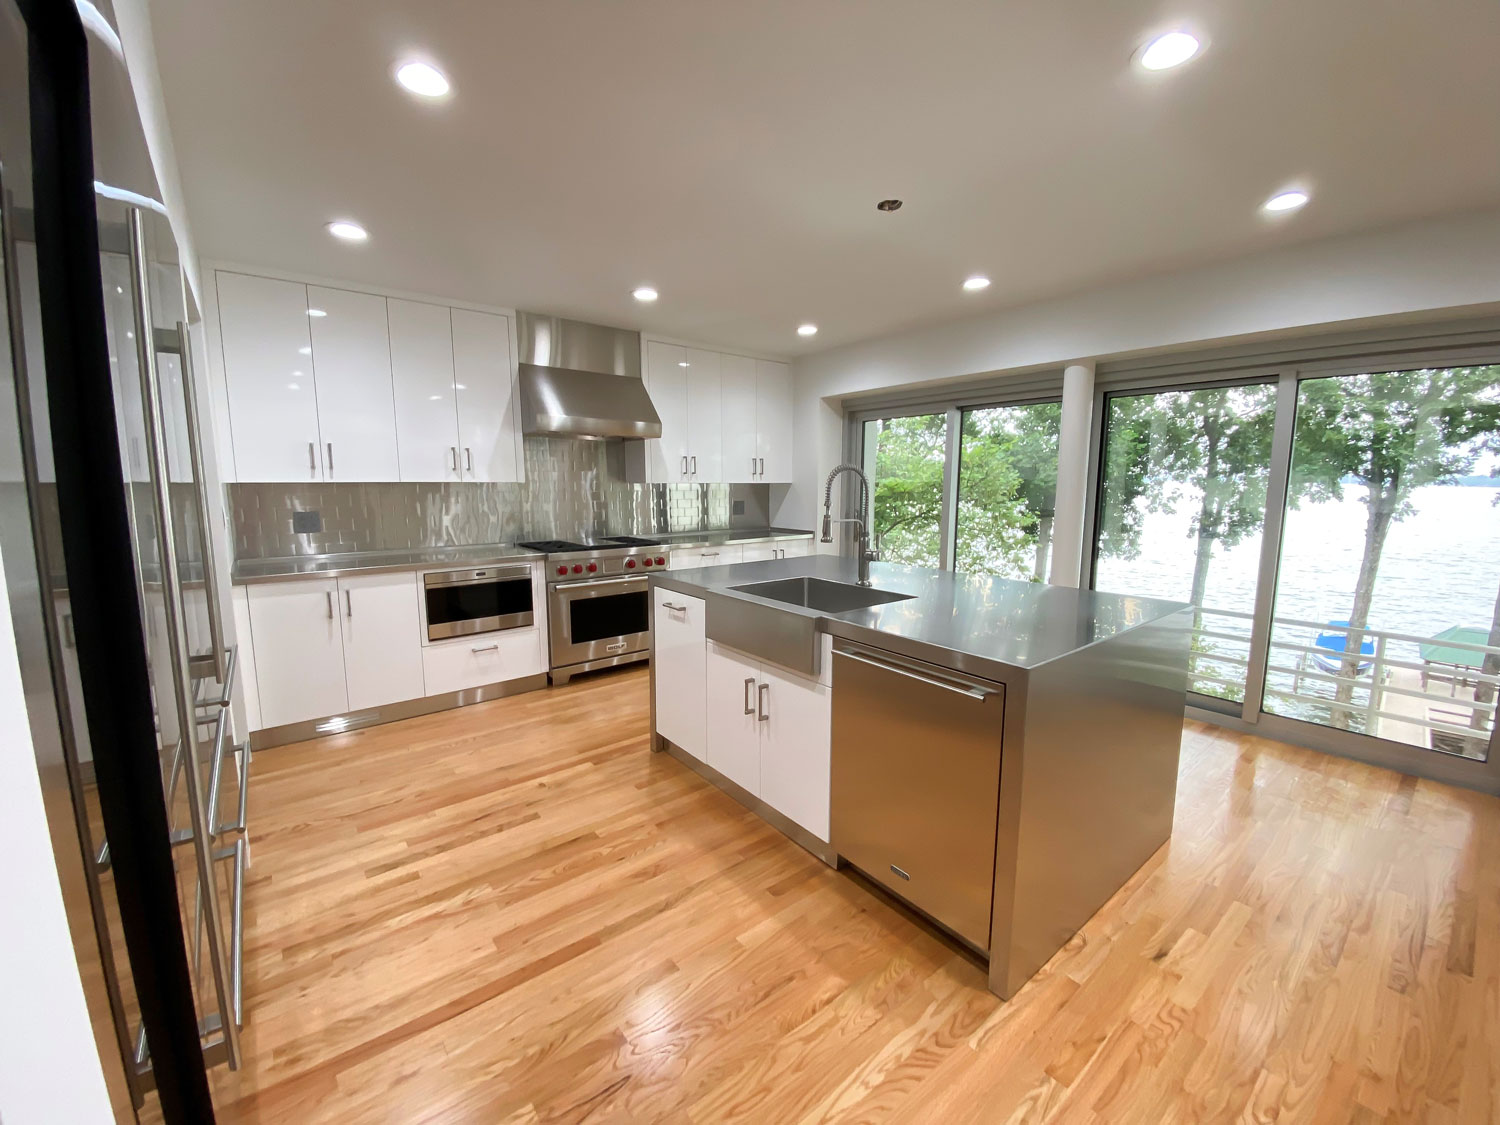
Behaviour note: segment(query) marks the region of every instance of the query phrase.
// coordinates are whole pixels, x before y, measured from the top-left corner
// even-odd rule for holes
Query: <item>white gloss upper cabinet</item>
[[[723,481],[723,420],[721,406],[721,357],[718,353],[694,349],[684,349],[685,393],[689,466],[688,481],[695,483],[718,483]]]
[[[447,482],[461,480],[452,329],[449,307],[391,298],[387,302],[399,456],[399,479],[403,481]]]
[[[519,418],[519,398],[511,356],[509,319],[503,316],[455,308],[450,310],[452,333],[454,388],[456,392],[461,480],[515,482],[524,479]]]
[[[758,482],[790,483],[792,478],[793,397],[790,366],[784,363],[756,360],[757,390],[756,418],[758,473],[753,479]]]
[[[727,482],[751,482],[759,479],[759,454],[757,408],[757,362],[751,358],[733,355],[722,355],[720,373],[724,473],[722,479]]]
[[[317,395],[314,384],[308,296],[304,284],[219,271],[216,280],[236,472],[239,480],[265,482],[303,482],[323,480]]]
[[[393,481],[399,479],[396,427],[385,298],[376,295],[308,286],[308,291],[317,405],[325,481]]]
[[[685,483],[691,480],[690,467],[689,413],[687,393],[689,362],[685,347],[649,340],[646,345],[646,370],[644,376],[649,396],[661,419],[662,433],[660,439],[649,439],[645,442],[646,464],[646,481],[653,483]]]

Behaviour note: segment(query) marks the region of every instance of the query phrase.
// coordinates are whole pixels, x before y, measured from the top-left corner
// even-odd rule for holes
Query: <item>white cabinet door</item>
[[[685,348],[648,340],[646,347],[646,381],[648,394],[661,419],[662,437],[646,441],[647,479],[648,483],[685,483],[690,481],[690,461],[687,381],[690,370]]]
[[[768,561],[779,557],[779,547],[769,544],[745,544],[742,548],[742,562]]]
[[[524,479],[519,422],[519,399],[516,375],[511,359],[509,319],[502,316],[455,308],[451,310],[454,381],[457,401],[462,479],[470,481],[517,482]]]
[[[760,795],[759,724],[757,716],[757,689],[760,682],[760,665],[710,641],[706,648],[706,763],[714,769],[752,794]]]
[[[784,558],[805,557],[814,553],[813,541],[810,537],[793,540],[784,540],[776,545],[781,552],[779,557]]]
[[[387,304],[398,445],[400,481],[445,482],[461,480],[455,391],[453,341],[449,307],[389,298]]]
[[[757,377],[757,431],[760,474],[754,479],[761,482],[790,483],[792,478],[793,403],[790,365],[768,361],[756,361]]]
[[[424,694],[421,632],[416,574],[410,572],[348,577],[338,579],[339,599],[337,607],[342,622],[344,663],[349,710],[360,710],[420,697]]]
[[[238,480],[245,482],[304,482],[322,480],[319,426],[306,288],[303,284],[217,271],[216,279],[232,439]]]
[[[831,690],[818,682],[763,664],[760,670],[763,711],[769,718],[760,723],[759,797],[824,842],[829,839],[829,802],[831,759]]]
[[[720,354],[694,349],[684,349],[685,359],[689,366],[683,369],[686,373],[686,408],[690,480],[695,483],[718,483],[723,481],[723,423],[721,403]]]
[[[655,683],[655,709],[657,733],[700,760],[705,760],[706,657],[705,638],[705,605],[704,600],[657,587],[653,592],[654,611],[653,664]]]
[[[258,675],[256,664],[247,586],[237,585],[231,588],[231,602],[234,620],[237,649],[237,679],[243,706],[244,726],[237,729],[238,739],[243,739],[250,731],[259,730],[264,726],[260,713]]]
[[[755,360],[742,356],[722,355],[721,360],[721,428],[723,445],[724,481],[728,483],[750,483],[759,480],[759,448],[757,436],[757,369]]]
[[[421,649],[426,693],[431,696],[544,673],[547,669],[545,642],[539,629],[534,627],[466,637],[429,645]]]
[[[310,317],[317,402],[325,481],[394,481],[399,479],[395,415],[385,298],[369,294],[309,286],[308,306],[326,315]]]
[[[249,613],[255,649],[261,718],[267,728],[346,712],[348,708],[337,583],[330,578],[255,584],[248,588]]]

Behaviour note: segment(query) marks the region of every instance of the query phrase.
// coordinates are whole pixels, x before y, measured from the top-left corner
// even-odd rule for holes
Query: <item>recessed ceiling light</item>
[[[1262,210],[1272,213],[1288,212],[1298,209],[1306,204],[1309,200],[1309,195],[1304,191],[1297,189],[1292,189],[1276,193],[1262,205]]]
[[[1139,63],[1143,68],[1153,71],[1165,70],[1184,64],[1200,53],[1201,44],[1198,38],[1184,31],[1178,30],[1160,35],[1149,41],[1139,54]]]
[[[974,291],[981,290],[988,287],[991,283],[988,277],[981,275],[975,275],[966,279],[963,283],[963,288],[968,291]]]
[[[327,224],[327,228],[330,234],[343,241],[360,242],[367,240],[368,232],[359,224],[349,220],[336,220]]]
[[[429,401],[440,401],[443,396],[434,394],[429,396]]]
[[[687,361],[679,361],[678,366],[685,368],[690,367],[690,363]]]
[[[798,336],[809,337],[815,335],[818,331],[818,326],[810,323],[801,324],[797,329]]]
[[[288,389],[295,391],[300,391],[300,386],[296,382],[287,384]]]
[[[307,308],[307,315],[310,317],[317,318],[326,317],[326,311],[318,308]]]
[[[311,346],[303,346],[298,349],[299,354],[304,355],[311,355]]]
[[[423,61],[408,61],[398,66],[396,73],[396,80],[410,92],[426,98],[437,98],[445,96],[450,90],[450,83],[444,74],[435,67]]]
[[[632,291],[632,295],[637,301],[649,303],[658,299],[659,294],[654,288],[647,286],[641,286]]]

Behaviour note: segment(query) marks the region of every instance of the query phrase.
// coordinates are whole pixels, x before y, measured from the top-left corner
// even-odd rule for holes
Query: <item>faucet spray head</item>
[[[826,544],[832,542],[831,525],[831,515],[826,510],[822,520],[821,533],[821,542]]]

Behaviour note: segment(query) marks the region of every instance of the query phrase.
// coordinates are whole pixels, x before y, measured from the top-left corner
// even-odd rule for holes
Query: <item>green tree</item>
[[[1336,704],[1351,703],[1361,644],[1351,631],[1366,628],[1382,555],[1391,526],[1412,514],[1411,493],[1424,485],[1450,483],[1471,470],[1500,427],[1500,365],[1373,373],[1305,380],[1300,387],[1291,487],[1324,484],[1336,499],[1350,486],[1362,489],[1367,511],[1363,550],[1348,618],[1351,632],[1335,693]],[[1354,712],[1336,706],[1331,721],[1348,728]]]
[[[886,561],[936,568],[939,564],[943,466],[946,449],[946,419],[943,414],[882,419],[869,425],[867,443],[872,431],[875,442],[873,532]]]
[[[1050,554],[1055,507],[1060,419],[1060,403],[1042,403],[973,410],[964,412],[958,492],[957,569],[1045,581]]]

